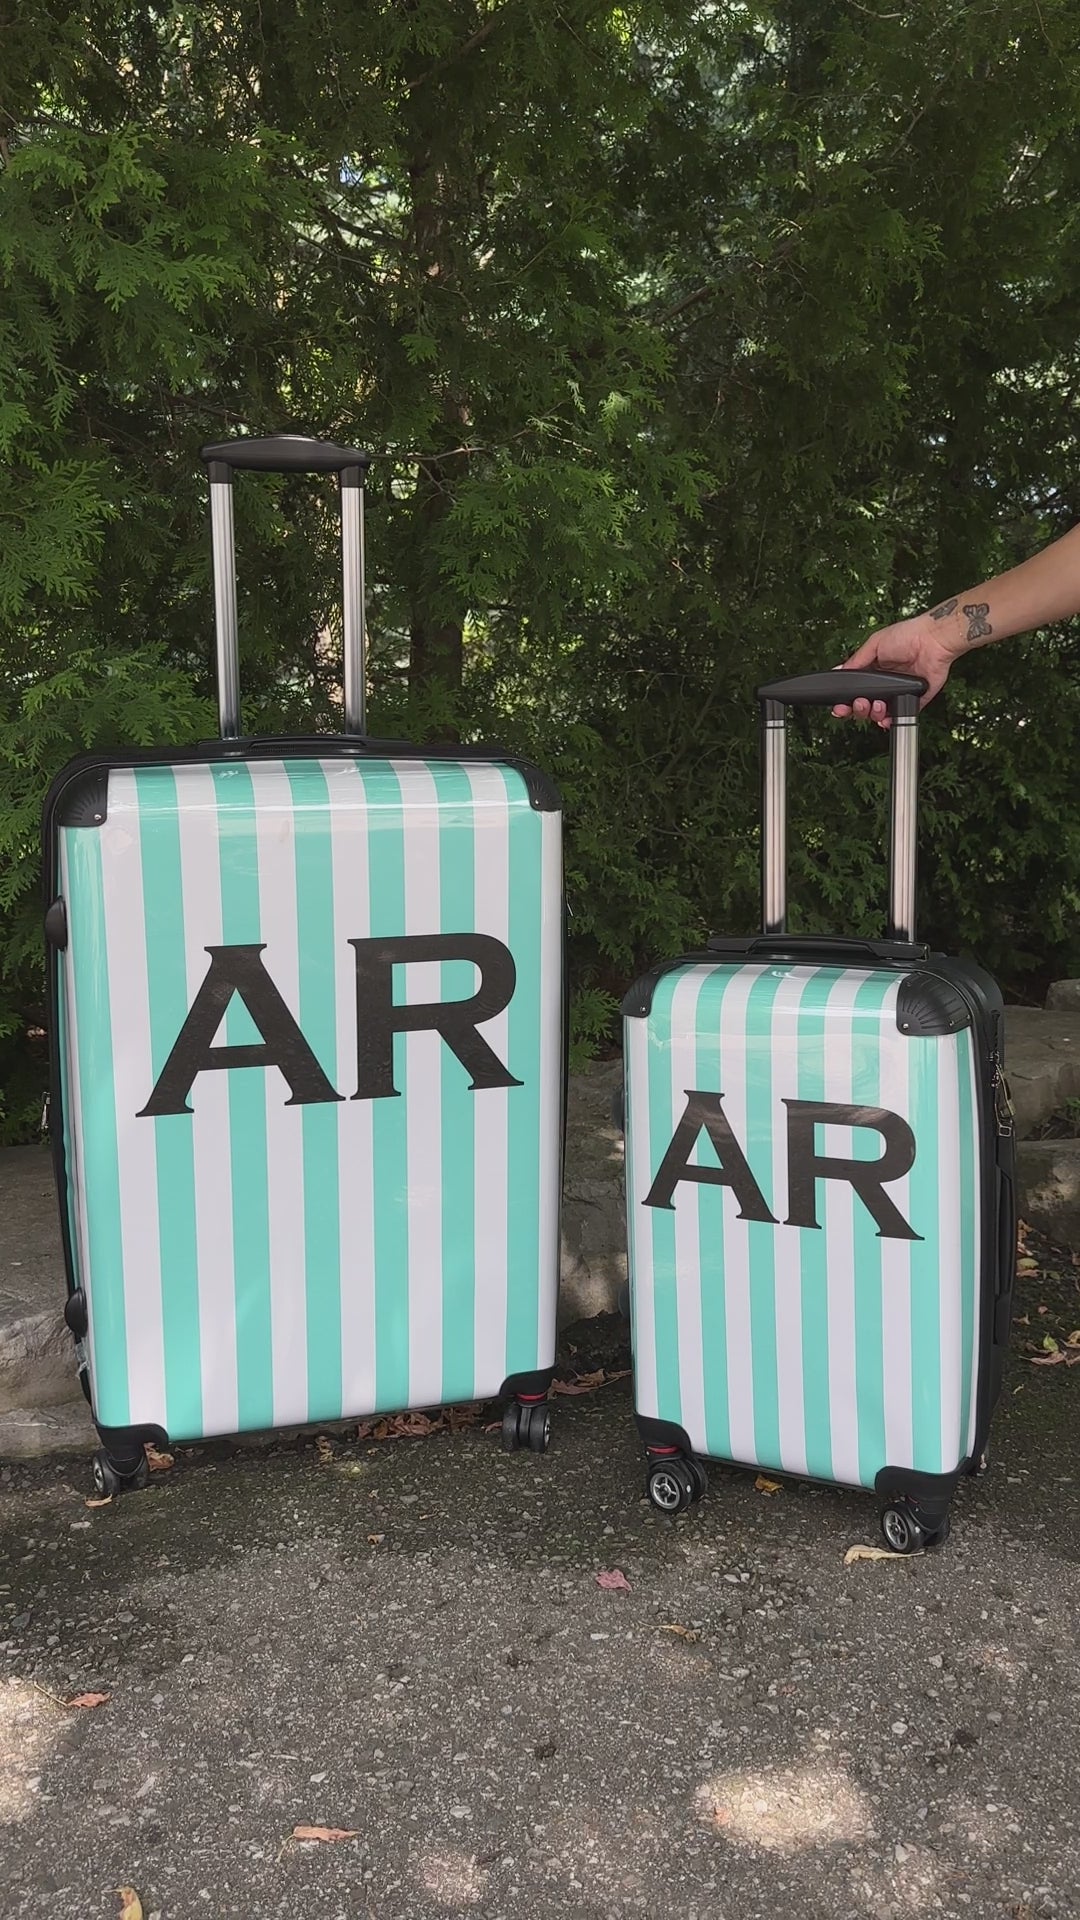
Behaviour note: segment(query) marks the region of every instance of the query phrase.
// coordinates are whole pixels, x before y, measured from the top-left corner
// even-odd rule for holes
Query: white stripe
[[[342,1412],[345,1417],[364,1418],[376,1408],[376,1342],[373,1159],[373,1101],[352,1099],[357,1089],[357,1024],[356,953],[349,941],[370,937],[369,860],[369,824],[365,792],[356,762],[333,760],[320,763],[330,799],[336,1014],[336,1089],[345,1099],[337,1108],[338,1198],[341,1287]]]
[[[840,1484],[860,1485],[857,1393],[854,1234],[854,1190],[845,1182],[828,1179],[817,1186],[817,1216],[822,1222],[827,1252],[829,1383],[833,1476]],[[824,1098],[826,1103],[853,1104],[855,1058],[853,1008],[857,994],[868,976],[865,971],[843,973],[828,997],[825,1027],[824,1070]],[[827,1128],[823,1132],[825,1153],[852,1156],[852,1128]]]
[[[407,1136],[409,1404],[420,1407],[437,1406],[442,1399],[442,1084],[444,1040],[436,1029],[427,1029],[405,1035],[403,1082]],[[404,864],[405,933],[412,937],[438,933],[440,926],[439,800],[434,776],[428,768],[412,767],[410,780],[402,783]],[[437,1003],[443,999],[441,964],[437,962],[411,963],[403,968],[402,996],[404,1004]]]
[[[750,1296],[749,1230],[752,1223],[738,1217],[738,1201],[730,1190],[725,1192],[723,1242],[728,1394],[731,1458],[751,1465],[756,1461],[755,1445]],[[747,1140],[747,1002],[754,983],[770,969],[758,964],[741,967],[726,989],[721,1006],[720,1067],[724,1109],[736,1138],[745,1149],[756,1179],[760,1181],[764,1168],[753,1163],[753,1144]],[[765,1195],[775,1213],[775,1195]]]
[[[701,1307],[701,1261],[699,1231],[699,1183],[681,1180],[674,1190],[674,1276],[677,1304],[678,1372],[682,1425],[695,1452],[707,1451]],[[676,982],[671,999],[669,1054],[673,1135],[685,1110],[688,1094],[697,1087],[697,1043],[700,998],[707,980],[716,969],[698,966],[682,973]],[[691,1159],[700,1164],[700,1136]]]
[[[303,1106],[289,1106],[290,1088],[283,1074],[274,1067],[262,1073],[265,1091],[271,1341],[274,1424],[279,1427],[304,1423],[308,1418],[305,1230],[303,1168]],[[252,761],[247,764],[252,786],[259,890],[259,925],[264,968],[296,1022],[300,1019],[299,957],[295,860],[295,805],[288,777],[281,761]]]
[[[801,1269],[799,1234],[781,1224],[774,1231],[774,1285],[778,1406],[781,1465],[786,1473],[806,1474]],[[803,995],[817,968],[803,966],[793,967],[778,988],[772,1010],[770,1047],[773,1082],[773,1114],[771,1183],[768,1193],[770,1208],[781,1223],[785,1220],[788,1176],[786,1110],[782,1101],[799,1097],[798,1075],[799,1063],[798,1020]]]
[[[882,1344],[885,1464],[897,1468],[913,1467],[911,1309],[911,1242],[888,1237],[880,1240],[882,1287]],[[882,1027],[880,1061],[880,1106],[912,1123],[913,1110],[912,1049],[925,1043],[901,1035],[895,1024],[896,995],[891,995]],[[917,1233],[923,1230],[911,1217],[911,1174],[889,1185],[889,1197]]]
[[[548,1368],[554,1361],[561,1246],[560,1228],[561,1208],[562,1091],[564,1067],[563,1011],[564,897],[562,850],[562,815],[545,810],[541,815],[541,894],[540,1017],[541,1023],[539,1217],[539,1289],[537,1343],[538,1368]]]
[[[78,1267],[80,1282],[86,1298],[88,1313],[87,1353],[92,1393],[95,1389],[95,1344],[93,1310],[93,1283],[87,1210],[86,1182],[83,1171],[83,1106],[79,1062],[77,1013],[73,963],[70,950],[57,956],[60,966],[58,986],[65,999],[67,1053],[64,1092],[68,1126],[67,1178],[74,1202],[74,1229],[78,1242]],[[60,885],[62,897],[68,900],[72,897],[65,835],[60,831]]]
[[[983,1315],[994,1310],[984,1296],[983,1265],[983,1184],[997,1177],[995,1166],[984,1166],[984,1153],[976,1063],[976,1035],[972,1029],[965,1048],[966,1064],[959,1069],[968,1074],[970,1082],[970,1105],[973,1133],[973,1169],[972,1192],[968,1198],[974,1214],[973,1227],[974,1250],[973,1255],[974,1291],[973,1310],[970,1405],[965,1448],[965,1455],[970,1458],[975,1448],[977,1424]],[[963,1215],[963,1200],[961,1196],[961,1219]]]
[[[631,1300],[635,1410],[648,1417],[658,1418],[655,1339],[655,1300],[651,1224],[643,1203],[651,1185],[651,1147],[649,1117],[649,1090],[650,1016],[626,1018],[623,1023],[627,1083],[626,1106],[626,1173],[628,1260]]]
[[[138,808],[134,772],[126,769],[110,771],[108,817],[99,829],[114,1081],[130,1424],[166,1424],[165,1374],[162,1329],[160,1242],[154,1121],[135,1117],[146,1103],[154,1083],[151,1041]]]
[[[195,1109],[192,1124],[195,1197],[203,1425],[206,1435],[236,1432],[237,1427],[236,1322],[235,1312],[228,1075],[220,1071],[198,1075],[189,1103]],[[174,769],[184,909],[184,934],[189,1008],[211,965],[205,948],[222,942],[222,912],[215,786],[207,766],[185,766]]]
[[[474,1391],[477,1399],[496,1395],[506,1378],[507,1289],[513,1278],[507,1272],[508,1090],[492,1089],[475,1099],[474,1118],[475,1350]],[[509,813],[505,780],[497,766],[464,764],[475,810],[475,929],[509,945]],[[483,1027],[484,1036],[500,1060],[508,1058],[509,1018],[506,1010]]]
[[[962,1356],[962,1248],[963,1233],[960,1170],[960,1122],[958,1040],[956,1036],[943,1036],[938,1044],[938,1203],[939,1210],[938,1261],[940,1362],[941,1472],[953,1472],[964,1456],[964,1437],[961,1432]]]

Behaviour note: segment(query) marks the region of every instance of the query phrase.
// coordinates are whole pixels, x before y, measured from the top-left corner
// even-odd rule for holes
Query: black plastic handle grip
[[[270,472],[338,472],[357,467],[363,472],[371,465],[371,456],[359,450],[339,446],[332,442],[300,435],[280,434],[263,438],[243,437],[220,443],[203,445],[200,455],[208,465],[223,465],[231,469]]]
[[[777,681],[758,687],[757,699],[792,706],[817,706],[850,705],[856,698],[892,702],[905,696],[920,698],[927,692],[927,684],[922,678],[870,669],[851,669],[838,668]]]
[[[875,965],[899,962],[912,963],[926,960],[930,950],[920,943],[900,941],[878,941],[839,936],[775,933],[741,939],[713,936],[707,942],[709,955],[734,959],[777,956],[794,956],[799,959],[841,964],[867,960]]]

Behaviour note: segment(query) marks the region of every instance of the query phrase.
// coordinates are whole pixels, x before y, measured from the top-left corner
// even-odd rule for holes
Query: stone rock
[[[1045,1004],[1047,1011],[1080,1014],[1080,979],[1069,979],[1053,983],[1048,991]]]
[[[0,1460],[30,1459],[53,1453],[81,1452],[97,1447],[98,1439],[85,1398],[79,1390],[77,1399],[70,1399],[63,1404],[33,1408],[20,1407],[0,1413]]]
[[[559,1321],[561,1326],[617,1309],[620,1290],[627,1280],[623,1137],[613,1118],[612,1103],[622,1084],[622,1060],[593,1065],[569,1078]]]
[[[1013,1099],[1018,1138],[1026,1139],[1068,1100],[1080,1096],[1080,1011],[1048,1013],[1038,1009],[1008,1008],[1006,1018],[1005,1064]]]
[[[1080,1250],[1080,1139],[1021,1141],[1018,1150],[1018,1204],[1020,1216],[1058,1245]]]

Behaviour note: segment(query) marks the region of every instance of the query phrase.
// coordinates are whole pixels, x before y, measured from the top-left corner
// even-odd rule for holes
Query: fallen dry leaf
[[[1065,1345],[1070,1348],[1075,1348],[1080,1347],[1080,1328],[1072,1330],[1066,1337]]]
[[[905,1556],[896,1554],[888,1548],[859,1544],[855,1544],[844,1555],[844,1566],[849,1565],[855,1562],[866,1560],[876,1560],[901,1561]]]
[[[349,1830],[319,1826],[296,1825],[292,1831],[292,1838],[299,1841],[336,1842],[358,1837],[358,1830]]]
[[[608,1591],[631,1592],[632,1588],[625,1575],[620,1569],[599,1571],[596,1576],[596,1583],[601,1589]]]
[[[87,1497],[84,1503],[86,1507],[91,1509],[104,1507],[112,1503],[113,1498],[112,1494],[101,1497]]]
[[[1046,1316],[1049,1312],[1049,1308],[1045,1305],[1039,1304],[1036,1310],[1039,1316]]]
[[[87,1692],[66,1699],[63,1704],[68,1708],[79,1709],[93,1709],[107,1702],[111,1696],[109,1692]]]
[[[335,1457],[333,1445],[328,1436],[321,1434],[316,1435],[315,1446],[318,1457],[321,1464],[331,1464]]]
[[[656,1631],[662,1633],[671,1633],[692,1644],[698,1642],[701,1637],[700,1632],[679,1623],[663,1623],[657,1627]]]
[[[1028,1257],[1018,1259],[1016,1270],[1019,1275],[1029,1275],[1037,1273],[1039,1269],[1038,1263],[1034,1258]]]
[[[171,1470],[174,1465],[174,1456],[166,1452],[160,1452],[152,1443],[146,1442],[144,1448],[145,1454],[150,1472],[165,1472]]]
[[[782,1492],[782,1483],[760,1475],[756,1479],[754,1484],[757,1491],[767,1495],[776,1494]]]
[[[601,1368],[592,1373],[576,1376],[573,1380],[565,1381],[556,1379],[552,1381],[550,1392],[554,1395],[578,1395],[594,1391],[603,1386],[629,1377],[629,1369],[619,1370],[609,1373]]]
[[[385,1533],[369,1533],[367,1536],[367,1543],[374,1545],[381,1544],[385,1539]]]
[[[143,1908],[140,1897],[136,1890],[130,1887],[121,1887],[114,1889],[122,1901],[118,1920],[143,1920]]]

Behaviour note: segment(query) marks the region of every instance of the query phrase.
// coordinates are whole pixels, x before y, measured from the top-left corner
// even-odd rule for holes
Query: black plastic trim
[[[102,763],[87,757],[70,764],[80,768],[79,775],[64,786],[61,806],[57,801],[57,824],[77,828],[98,827],[105,823],[107,817],[109,768]],[[46,805],[52,792],[50,787]]]
[[[103,1448],[115,1470],[122,1475],[130,1473],[144,1459],[144,1446],[147,1441],[162,1451],[168,1448],[169,1440],[165,1429],[156,1425],[144,1425],[120,1428],[103,1426],[95,1419],[94,1423]]]
[[[62,897],[57,896],[46,909],[43,922],[46,941],[52,947],[59,950],[65,949],[68,942],[68,930],[66,904]]]
[[[896,1023],[900,1033],[913,1037],[938,1037],[958,1032],[973,1024],[973,1014],[963,995],[952,981],[924,967],[901,981],[897,1000]]]
[[[227,469],[283,473],[289,472],[312,473],[358,469],[363,473],[371,465],[371,456],[364,451],[339,446],[333,442],[299,434],[278,434],[264,437],[242,436],[223,442],[206,444],[200,450],[201,458],[210,466],[220,465]]]
[[[966,1461],[951,1474],[933,1475],[903,1468],[885,1467],[875,1476],[874,1491],[885,1502],[895,1497],[909,1502],[923,1522],[932,1529],[945,1520],[959,1480],[970,1469]]]
[[[637,978],[626,992],[619,1008],[623,1018],[646,1018],[651,1011],[653,998],[657,984],[668,973],[688,965],[704,964],[715,960],[716,956],[706,950],[677,956],[658,964]]]
[[[729,960],[765,957],[827,963],[833,959],[839,964],[871,961],[876,966],[918,965],[928,961],[930,950],[924,943],[863,939],[839,936],[789,934],[785,932],[760,934],[740,939],[710,935],[707,945],[709,956]]]
[[[687,1433],[680,1425],[635,1412],[635,1418],[639,1434],[646,1450],[675,1448],[691,1457],[694,1453]]]
[[[512,1400],[519,1397],[530,1399],[547,1396],[550,1390],[554,1370],[553,1366],[546,1369],[513,1374],[505,1379],[496,1398],[500,1400]]]
[[[836,704],[849,704],[856,699],[895,701],[904,697],[919,699],[928,691],[927,681],[918,677],[869,669],[833,668],[768,683],[757,688],[757,700],[796,706],[830,706]]]
[[[80,1288],[69,1294],[64,1310],[65,1324],[76,1340],[85,1339],[88,1331],[88,1313],[85,1295]]]

